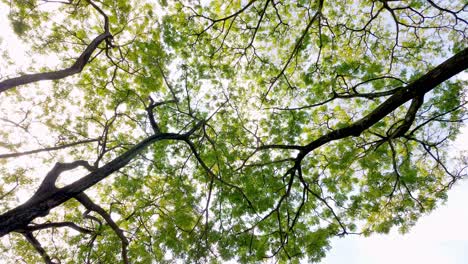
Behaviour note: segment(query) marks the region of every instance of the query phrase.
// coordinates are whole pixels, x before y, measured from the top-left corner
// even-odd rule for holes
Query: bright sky
[[[448,201],[430,214],[421,218],[409,233],[402,235],[395,230],[386,235],[373,235],[369,237],[350,236],[343,238],[337,238],[333,240],[332,247],[327,256],[320,264],[404,264],[464,264],[468,263],[468,188],[468,180],[464,180],[455,185],[448,193]],[[453,144],[451,151],[455,152],[464,150],[468,151],[468,127],[466,123],[461,133]],[[463,72],[461,77],[468,80],[468,72]]]
[[[325,259],[320,263],[325,264],[393,264],[397,263],[402,264],[417,264],[421,263],[430,264],[464,264],[468,263],[468,208],[467,204],[468,192],[468,182],[464,181],[455,186],[449,193],[449,198],[447,203],[441,206],[429,215],[421,218],[414,228],[410,230],[409,234],[402,235],[395,231],[387,235],[373,235],[367,238],[361,237],[347,237],[340,239],[335,239],[332,244],[332,248]],[[465,138],[468,138],[468,133],[465,133]]]
[[[367,238],[354,236],[350,236],[333,240],[332,247],[327,256],[321,263],[326,264],[392,264],[396,263],[403,264],[423,263],[428,264],[468,264],[468,202],[468,180],[458,183],[449,193],[449,198],[446,204],[442,205],[431,214],[420,219],[416,226],[408,234],[402,235],[395,231],[387,235],[373,235]],[[0,53],[7,47],[12,57],[20,60],[26,57],[23,50],[11,31],[7,21],[8,7],[0,3],[0,32],[2,32],[0,42]],[[468,150],[468,127],[465,126],[462,133],[454,144],[455,148]],[[464,78],[468,79],[468,74],[464,74]]]

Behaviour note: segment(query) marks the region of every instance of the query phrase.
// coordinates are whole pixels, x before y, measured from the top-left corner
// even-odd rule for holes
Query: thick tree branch
[[[37,192],[33,197],[23,204],[15,208],[0,215],[0,237],[18,229],[24,228],[35,218],[47,215],[49,211],[86,190],[99,182],[108,176],[127,165],[131,160],[152,144],[158,141],[165,140],[185,140],[191,136],[195,131],[201,127],[204,121],[200,121],[187,132],[183,134],[167,133],[163,133],[151,136],[145,139],[130,149],[100,168],[96,168],[92,172],[71,184],[61,188],[43,188],[44,192]],[[47,182],[53,182],[54,178],[56,179],[55,173],[52,173]],[[49,184],[44,186],[51,186]]]
[[[347,126],[333,131],[318,138],[303,147],[297,157],[298,160],[302,160],[307,154],[323,145],[335,140],[337,140],[351,136],[358,136],[364,131],[382,119],[396,109],[408,101],[421,96],[432,90],[440,84],[459,73],[468,68],[468,48],[456,54],[404,88],[399,90],[366,116]]]
[[[44,80],[58,80],[81,72],[85,66],[88,62],[91,56],[98,46],[105,40],[113,36],[108,32],[104,32],[95,38],[88,46],[85,50],[75,62],[71,67],[56,71],[47,72],[41,73],[27,74],[9,79],[0,82],[0,94],[5,91],[18,86]]]
[[[113,37],[109,29],[109,20],[107,15],[95,4],[91,1],[86,1],[98,12],[103,16],[104,20],[104,32],[96,37],[91,42],[78,58],[72,66],[61,70],[54,71],[41,73],[27,74],[21,76],[8,79],[0,82],[0,94],[5,91],[18,86],[44,80],[58,80],[81,72],[86,65],[90,61],[91,56],[101,43],[105,41],[110,45],[110,40]]]
[[[388,137],[395,138],[400,137],[404,135],[409,129],[413,123],[416,117],[416,114],[418,110],[422,105],[424,101],[424,95],[420,95],[422,96],[417,96],[413,99],[404,119],[402,120],[402,124],[400,125],[393,131],[392,130]]]
[[[25,232],[27,233],[23,233],[23,234],[28,242],[31,244],[42,257],[43,258],[45,263],[48,264],[56,264],[56,263],[52,261],[50,257],[37,239],[33,236],[32,232]]]
[[[150,103],[148,107],[146,107],[146,109],[150,123],[151,126],[155,134],[157,134],[161,133],[160,127],[159,126],[155,119],[153,111],[154,109],[155,108],[159,106],[171,103],[175,103],[177,102],[175,99],[158,102],[154,102],[154,100],[150,97],[149,96]]]
[[[59,163],[61,162],[56,163],[52,170],[48,173],[44,179],[36,192],[31,199],[36,199],[41,196],[46,195],[50,192],[54,192],[57,188],[55,185],[56,182],[61,173],[65,171],[74,169],[80,166],[84,167],[91,171],[94,169],[87,161],[82,160],[78,160],[70,163]]]
[[[75,196],[75,198],[88,210],[96,212],[104,218],[104,219],[109,225],[117,235],[120,239],[122,243],[122,258],[124,263],[127,264],[129,263],[128,256],[127,251],[128,253],[127,247],[129,243],[128,240],[123,233],[123,232],[119,227],[112,219],[110,215],[101,207],[93,202],[85,193],[81,193]]]

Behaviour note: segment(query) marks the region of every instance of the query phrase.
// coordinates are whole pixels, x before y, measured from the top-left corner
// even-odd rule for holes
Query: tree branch
[[[113,37],[109,32],[104,32],[95,38],[88,46],[85,50],[75,62],[71,67],[56,71],[47,72],[41,73],[27,74],[9,79],[0,82],[0,94],[14,87],[31,83],[44,80],[58,80],[81,72],[85,66],[88,62],[92,54],[101,43],[108,38]]]
[[[50,257],[40,243],[33,235],[31,232],[25,232],[27,233],[23,233],[23,234],[28,242],[31,244],[42,257],[43,258],[45,263],[48,264],[56,264],[56,263],[52,261]]]
[[[165,140],[185,140],[192,135],[195,131],[201,127],[204,122],[203,120],[198,123],[187,132],[182,134],[168,133],[162,133],[148,137],[116,158],[99,168],[95,168],[92,172],[76,181],[62,188],[47,188],[43,187],[45,191],[39,193],[39,189],[33,197],[23,204],[0,215],[0,237],[18,229],[24,228],[34,219],[38,217],[47,215],[49,211],[86,190],[99,182],[108,176],[127,165],[131,160],[152,144],[158,141]],[[48,184],[43,183],[44,186],[51,186],[49,183],[54,181],[58,176],[56,171],[48,173],[51,174],[47,180]]]
[[[127,251],[128,253],[127,247],[129,243],[128,240],[123,233],[123,232],[118,226],[112,219],[110,215],[101,207],[93,202],[85,193],[81,193],[75,196],[75,198],[87,209],[96,212],[104,218],[104,219],[109,225],[117,235],[120,239],[122,244],[122,258],[124,263],[127,264],[129,263],[128,256]]]
[[[46,223],[29,225],[25,228],[24,229],[25,232],[29,232],[46,229],[51,228],[68,227],[82,233],[89,234],[93,233],[93,231],[89,229],[85,228],[79,226],[73,222],[54,222],[50,223]],[[20,233],[23,230],[19,230]]]
[[[61,145],[52,147],[48,147],[39,149],[32,150],[21,152],[12,153],[0,154],[0,159],[9,158],[13,158],[32,154],[49,151],[53,151],[63,149],[70,147],[77,146],[75,145],[90,143],[98,141],[100,139],[89,139],[76,142]]]
[[[55,185],[56,181],[62,172],[74,169],[80,166],[84,167],[91,171],[94,169],[87,161],[82,160],[78,160],[70,163],[63,163],[57,162],[53,168],[46,176],[39,187],[36,192],[31,199],[36,199],[41,196],[46,195],[50,192],[52,192],[57,189]]]
[[[352,136],[358,136],[364,131],[382,119],[396,109],[408,101],[417,97],[421,97],[426,93],[432,90],[440,84],[459,73],[468,68],[468,47],[445,61],[421,77],[395,93],[366,116],[347,126],[333,131],[318,138],[303,147],[297,157],[298,160],[302,160],[307,154],[321,146],[332,141]]]
[[[107,15],[96,5],[91,1],[86,1],[103,16],[104,20],[104,32],[96,37],[91,42],[78,58],[72,66],[61,70],[54,71],[41,73],[27,74],[21,76],[8,79],[0,82],[0,94],[14,87],[31,83],[44,80],[58,80],[81,72],[85,66],[90,60],[91,56],[98,47],[103,41],[109,41],[112,37],[109,28],[109,21]]]

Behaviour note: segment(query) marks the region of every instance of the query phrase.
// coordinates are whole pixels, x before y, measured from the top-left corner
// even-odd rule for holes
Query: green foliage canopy
[[[15,69],[0,78],[1,115],[0,148],[1,179],[0,192],[0,235],[7,238],[1,246],[5,259],[52,263],[171,263],[175,261],[220,263],[227,260],[249,263],[270,260],[282,262],[304,259],[314,263],[324,257],[331,238],[351,234],[385,233],[395,226],[405,233],[423,213],[431,212],[444,198],[451,185],[464,176],[466,161],[450,160],[446,149],[466,117],[466,82],[453,77],[468,68],[466,1],[459,0],[350,1],[300,0],[203,1],[85,0],[74,1],[18,0],[9,2],[11,27],[31,50],[32,59],[58,58],[59,65],[45,66],[33,60],[25,74],[13,58],[5,68]]]

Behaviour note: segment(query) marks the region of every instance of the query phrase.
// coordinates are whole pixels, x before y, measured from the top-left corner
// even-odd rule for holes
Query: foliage
[[[11,27],[30,48],[37,60],[56,56],[61,64],[41,68],[41,63],[30,63],[30,75],[22,72],[3,74],[0,81],[1,103],[0,159],[2,172],[0,234],[6,236],[2,248],[4,258],[34,263],[41,259],[48,263],[171,263],[175,261],[218,263],[229,260],[245,263],[266,261],[296,262],[303,258],[315,263],[325,256],[331,238],[351,234],[385,233],[395,226],[405,233],[422,214],[432,211],[445,197],[450,186],[464,175],[464,166],[449,158],[447,149],[466,117],[465,82],[451,77],[468,68],[466,2],[459,0],[352,1],[296,0],[207,1],[83,0],[76,1],[18,0],[9,2]]]

